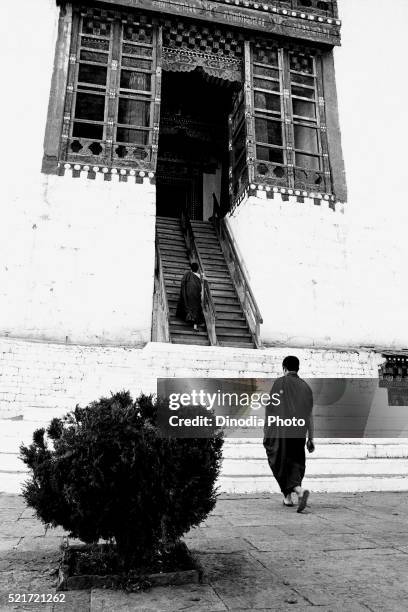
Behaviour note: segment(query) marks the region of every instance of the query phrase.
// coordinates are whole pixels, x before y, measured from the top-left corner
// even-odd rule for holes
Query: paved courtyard
[[[143,593],[126,594],[120,591],[102,590],[67,592],[65,604],[8,604],[8,593],[54,593],[59,555],[58,549],[64,534],[58,530],[46,530],[18,496],[0,495],[0,610],[73,610],[77,612],[124,611],[162,612],[185,610],[192,612],[214,612],[246,610],[314,610],[319,612],[368,610],[389,612],[408,610],[408,493],[364,493],[360,494],[312,494],[309,509],[302,515],[281,505],[281,499],[278,495],[222,496],[206,523],[189,533],[186,540],[190,548],[197,552],[205,572],[204,584],[188,587],[159,587]]]

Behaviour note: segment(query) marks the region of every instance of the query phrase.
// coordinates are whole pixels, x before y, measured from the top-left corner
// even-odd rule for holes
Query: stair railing
[[[214,346],[218,345],[215,326],[216,318],[216,312],[208,281],[205,276],[203,263],[197,248],[191,223],[187,211],[183,210],[181,214],[181,224],[184,237],[190,262],[195,261],[198,263],[202,279],[203,287],[203,294],[202,307],[210,344]]]
[[[152,341],[159,342],[170,342],[169,315],[169,309],[168,304],[162,264],[162,259],[157,237],[156,235],[155,260],[154,291],[153,304]]]
[[[234,240],[224,220],[221,215],[221,210],[215,193],[213,193],[213,215],[211,219],[213,223],[233,281],[253,338],[255,344],[257,348],[262,348],[262,343],[260,337],[260,326],[263,322],[260,311],[252,291],[241,261],[234,244]]]

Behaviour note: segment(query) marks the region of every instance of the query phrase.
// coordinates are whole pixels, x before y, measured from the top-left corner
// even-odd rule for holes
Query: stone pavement
[[[46,530],[18,496],[0,495],[0,610],[26,610],[92,612],[113,611],[167,612],[171,611],[212,612],[254,610],[336,612],[359,611],[388,612],[408,610],[408,495],[404,493],[359,493],[355,494],[313,494],[307,512],[299,516],[295,510],[283,507],[279,495],[237,496],[222,496],[205,524],[191,531],[186,538],[189,547],[197,552],[205,572],[205,581],[202,585],[155,588],[148,592],[127,594],[120,591],[98,590],[66,593],[66,602],[57,604],[7,604],[8,593],[55,593],[55,572],[59,558],[58,548],[64,532],[58,530]]]

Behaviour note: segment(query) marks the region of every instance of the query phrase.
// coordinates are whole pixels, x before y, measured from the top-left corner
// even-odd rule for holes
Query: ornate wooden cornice
[[[123,9],[139,9],[162,15],[170,15],[222,24],[242,29],[291,38],[332,46],[340,44],[340,33],[341,23],[337,17],[337,0],[265,0],[258,2],[251,0],[94,0],[86,3],[96,6],[104,4]],[[63,0],[56,0],[61,4]],[[78,1],[72,0],[74,4]]]

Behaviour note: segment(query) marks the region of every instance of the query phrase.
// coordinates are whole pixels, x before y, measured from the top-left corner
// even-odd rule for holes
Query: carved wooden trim
[[[340,31],[341,21],[332,17],[326,17],[317,11],[315,14],[306,7],[294,10],[271,3],[258,2],[249,2],[245,5],[245,0],[229,0],[231,1],[211,0],[94,0],[98,4],[102,3],[119,6],[123,8],[135,8],[161,14],[166,14],[199,19],[205,21],[221,23],[236,27],[282,36],[318,42],[332,46],[340,44]]]
[[[242,78],[242,62],[237,59],[203,53],[196,51],[189,51],[181,49],[174,49],[167,47],[163,47],[163,70],[174,72],[190,72],[200,67],[207,75],[231,82],[241,82]]]

